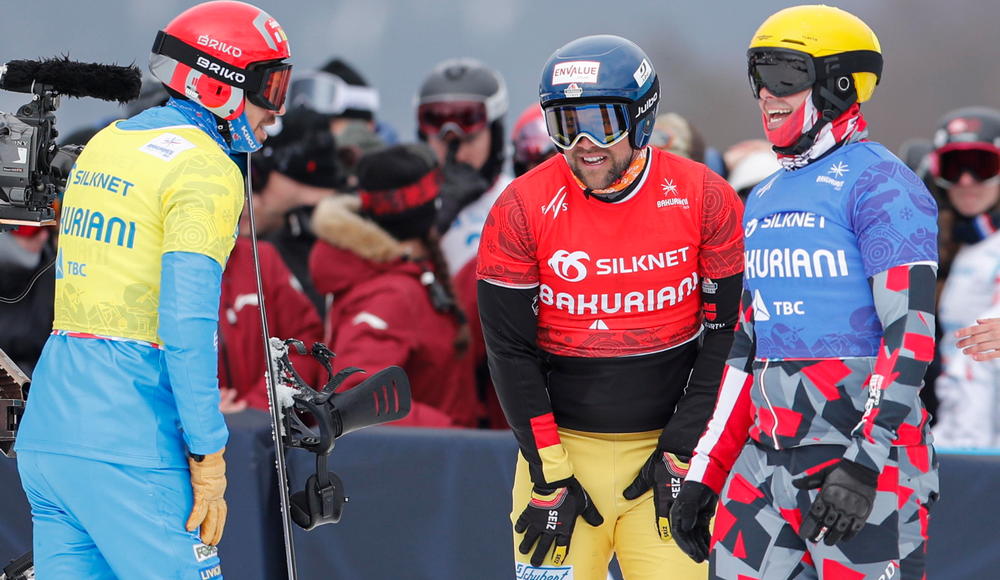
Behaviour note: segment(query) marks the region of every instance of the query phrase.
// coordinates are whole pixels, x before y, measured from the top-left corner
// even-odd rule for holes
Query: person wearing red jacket
[[[250,238],[238,237],[222,277],[219,319],[219,382],[223,392],[223,412],[234,412],[246,407],[268,410],[268,398],[265,381],[266,362],[263,345],[259,304]],[[258,248],[269,329],[273,337],[300,339],[307,347],[321,339],[322,323],[313,305],[272,244],[259,240]],[[322,387],[321,367],[310,357],[299,357],[292,351],[292,360],[303,379],[314,387]]]
[[[704,578],[706,570],[685,558],[670,537],[666,516],[712,408],[737,315],[742,269],[741,203],[730,185],[702,164],[648,146],[659,98],[658,78],[646,54],[632,42],[614,35],[579,38],[553,53],[543,69],[540,96],[548,133],[562,152],[512,181],[493,206],[483,231],[478,258],[478,302],[493,382],[520,449],[512,496],[516,578],[604,579],[613,553],[628,580]]]
[[[323,341],[336,353],[334,371],[354,366],[372,373],[394,364],[402,367],[410,379],[413,398],[412,413],[396,425],[476,427],[481,413],[475,386],[468,322],[460,305],[463,301],[455,295],[436,238],[432,235],[440,177],[432,150],[422,144],[395,146],[367,154],[358,162],[359,197],[339,196],[321,202],[313,216],[313,229],[319,240],[310,257],[310,268],[316,289],[330,301]],[[359,373],[345,381],[345,389],[355,386],[365,376]]]

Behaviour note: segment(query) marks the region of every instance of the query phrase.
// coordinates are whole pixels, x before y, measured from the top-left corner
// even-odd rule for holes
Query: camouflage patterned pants
[[[832,546],[804,541],[798,535],[800,525],[818,490],[799,490],[790,483],[809,468],[842,457],[843,448],[835,445],[814,445],[776,451],[748,442],[739,457],[721,494],[714,527],[710,563],[710,578],[731,580],[794,580],[818,579],[833,580],[921,580],[925,578],[925,557],[929,508],[938,494],[937,462],[932,445],[892,449],[886,466],[878,481],[878,490],[873,510],[865,527],[852,539]]]

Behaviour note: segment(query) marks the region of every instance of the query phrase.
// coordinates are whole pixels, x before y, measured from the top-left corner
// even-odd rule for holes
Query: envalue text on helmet
[[[596,61],[572,61],[554,65],[552,76],[552,85],[575,83],[597,83],[601,63]]]

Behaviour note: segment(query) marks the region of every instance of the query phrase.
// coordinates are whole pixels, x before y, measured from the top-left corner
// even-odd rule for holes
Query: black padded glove
[[[582,516],[587,523],[593,526],[600,526],[604,520],[587,493],[575,478],[569,478],[566,487],[547,489],[535,486],[528,505],[516,521],[514,528],[516,532],[526,534],[518,547],[521,554],[528,554],[537,539],[537,544],[531,558],[531,564],[536,567],[541,565],[550,548],[554,544],[552,562],[555,566],[562,564],[568,555],[570,542],[577,517]]]
[[[653,488],[657,532],[662,540],[670,539],[670,531],[669,516],[671,507],[677,496],[689,468],[690,458],[659,450],[654,451],[640,470],[634,481],[624,490],[623,497],[630,500],[638,498],[649,489]]]
[[[441,170],[442,180],[439,191],[440,207],[439,205],[436,221],[437,230],[440,235],[444,235],[460,212],[467,206],[479,198],[489,189],[490,185],[484,177],[474,168],[468,164],[455,161],[455,146],[450,146],[446,160]]]
[[[712,489],[698,481],[685,481],[672,505],[669,522],[673,538],[679,548],[696,562],[700,563],[707,559],[711,540],[710,521],[716,508],[718,496]]]
[[[878,473],[852,461],[842,460],[813,474],[804,476],[791,482],[796,488],[806,490],[819,488],[820,490],[802,524],[800,530],[800,536],[807,541],[818,542],[822,540],[828,545],[833,545],[839,541],[852,539],[863,527],[872,510],[876,494]]]

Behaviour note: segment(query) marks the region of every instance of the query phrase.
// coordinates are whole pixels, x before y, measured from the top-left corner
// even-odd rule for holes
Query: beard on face
[[[591,190],[600,190],[608,188],[622,177],[629,167],[632,160],[630,155],[616,160],[612,155],[608,154],[609,167],[604,173],[596,176],[588,176],[584,174],[581,167],[582,163],[568,158],[568,164],[571,170],[578,179]]]

